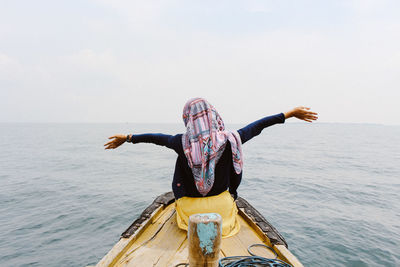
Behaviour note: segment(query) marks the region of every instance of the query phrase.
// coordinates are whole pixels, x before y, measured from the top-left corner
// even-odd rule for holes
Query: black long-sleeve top
[[[131,139],[132,143],[151,143],[167,147],[174,150],[178,155],[176,162],[172,186],[175,198],[178,199],[184,196],[193,197],[203,197],[197,190],[192,172],[183,150],[182,138],[182,134],[173,135],[169,135],[158,133],[154,134],[144,134],[132,135]],[[233,168],[231,145],[227,144],[224,151],[215,168],[215,178],[213,186],[206,196],[212,196],[217,195],[228,189],[235,199],[237,198],[237,190],[242,178],[242,172],[238,175]],[[245,143],[255,136],[259,135],[263,129],[278,123],[285,123],[285,117],[283,113],[282,113],[266,117],[256,121],[238,130],[243,145]]]

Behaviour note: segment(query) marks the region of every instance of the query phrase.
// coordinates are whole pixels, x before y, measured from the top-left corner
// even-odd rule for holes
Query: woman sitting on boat
[[[167,147],[174,150],[178,155],[172,185],[173,192],[176,200],[177,224],[182,229],[187,230],[189,216],[193,214],[215,212],[220,214],[223,220],[222,237],[230,237],[239,231],[239,224],[237,218],[237,208],[234,201],[237,197],[237,189],[241,181],[242,175],[243,159],[241,146],[255,136],[259,135],[263,129],[278,123],[284,123],[287,118],[294,117],[309,122],[317,120],[317,113],[311,112],[309,108],[303,107],[297,107],[285,113],[281,113],[263,118],[248,125],[236,131],[226,131],[223,121],[214,107],[203,98],[194,98],[187,102],[183,110],[183,119],[187,133],[174,135],[158,134],[141,134],[115,135],[110,137],[111,141],[105,144],[105,149],[114,149],[126,142],[135,143],[151,143]]]

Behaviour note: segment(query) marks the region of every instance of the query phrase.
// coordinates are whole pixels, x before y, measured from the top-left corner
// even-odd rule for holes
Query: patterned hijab
[[[211,189],[213,185],[215,176],[215,167],[223,152],[226,146],[228,140],[231,145],[234,169],[237,174],[241,173],[243,164],[242,158],[241,141],[240,137],[237,131],[233,132],[226,131],[222,119],[214,107],[204,99],[200,98],[193,98],[187,102],[183,110],[183,118],[187,131],[182,137],[182,142],[184,151],[193,174],[197,189],[201,195],[205,196]]]

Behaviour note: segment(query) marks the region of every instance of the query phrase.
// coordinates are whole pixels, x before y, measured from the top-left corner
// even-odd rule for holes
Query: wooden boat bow
[[[179,229],[176,224],[175,207],[174,203],[175,199],[172,192],[167,192],[157,197],[125,231],[121,235],[120,239],[108,253],[98,262],[96,266],[175,266],[176,264],[188,262],[188,256],[187,249],[188,245],[186,231]],[[235,201],[239,211],[241,227],[240,232],[234,236],[222,240],[220,258],[230,256],[249,255],[247,251],[248,246],[256,243],[263,244],[273,248],[280,259],[294,266],[299,267],[303,266],[300,262],[288,249],[287,243],[281,234],[251,205],[244,199],[240,197]],[[272,252],[258,248],[254,251],[264,257],[270,257],[274,256]]]

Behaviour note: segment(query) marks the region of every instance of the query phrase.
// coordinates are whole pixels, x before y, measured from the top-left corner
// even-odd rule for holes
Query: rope
[[[268,259],[263,257],[255,256],[235,256],[231,257],[226,257],[219,260],[218,266],[221,267],[239,267],[256,266],[265,267],[263,266],[274,267],[294,267],[291,265],[286,263],[286,262],[276,259]]]
[[[281,260],[277,259],[277,253],[270,247],[263,244],[253,244],[248,247],[248,251],[251,256],[234,256],[221,258],[219,261],[219,267],[249,267],[253,266],[266,267],[293,267],[293,266]],[[267,248],[275,254],[275,258],[273,259],[266,258],[255,255],[251,250],[251,247],[259,246]]]
[[[221,258],[219,261],[219,267],[252,267],[256,266],[261,267],[293,267],[293,266],[281,260],[277,259],[278,255],[272,248],[264,244],[252,244],[247,248],[248,252],[251,256],[233,256]],[[274,253],[275,258],[271,259],[255,255],[250,249],[255,246],[264,247]],[[189,263],[179,263],[173,267],[184,266],[189,266]]]
[[[278,257],[277,253],[273,250],[274,249],[264,244],[253,244],[251,245],[247,248],[248,253],[253,256],[257,256],[256,254],[252,253],[251,249],[250,251],[251,248],[256,246],[263,247],[264,247],[271,251],[275,256],[274,260],[275,259]]]

